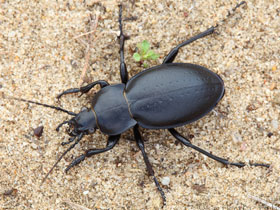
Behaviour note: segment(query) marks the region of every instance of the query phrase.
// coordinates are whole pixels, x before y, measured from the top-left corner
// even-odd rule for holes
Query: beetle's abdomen
[[[96,119],[98,128],[104,133],[110,135],[115,135],[119,134],[123,132],[131,127],[136,124],[135,120],[131,118],[130,113],[129,115],[128,105],[124,97],[123,93],[125,85],[123,84],[117,84],[115,85],[110,85],[103,88],[95,95],[92,101],[92,108],[96,115]]]
[[[165,64],[148,69],[138,74],[134,77],[130,79],[126,86],[125,90],[131,113],[134,119],[143,127],[152,129],[177,127],[194,121],[202,117],[213,109],[213,108],[223,96],[224,92],[224,87],[223,82],[219,76],[211,71],[201,66],[192,64],[176,63],[169,64]]]

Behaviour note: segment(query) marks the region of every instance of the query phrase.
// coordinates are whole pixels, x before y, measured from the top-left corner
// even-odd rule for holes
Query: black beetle
[[[180,126],[190,123],[199,119],[211,111],[222,98],[225,92],[223,80],[218,75],[204,67],[198,65],[187,63],[172,63],[180,48],[208,35],[212,34],[217,26],[212,27],[180,44],[173,48],[165,58],[162,64],[145,70],[129,79],[124,58],[124,46],[125,38],[122,28],[122,6],[120,5],[119,17],[120,39],[120,72],[122,84],[109,85],[106,81],[102,80],[96,81],[83,87],[69,89],[58,95],[58,98],[66,94],[75,93],[85,94],[96,85],[101,85],[101,90],[91,99],[91,108],[86,108],[77,114],[58,107],[22,99],[16,99],[62,111],[74,116],[72,119],[62,122],[57,128],[57,132],[63,124],[67,124],[71,126],[68,132],[71,137],[68,142],[63,142],[62,145],[68,144],[74,141],[74,143],[63,153],[43,180],[44,181],[53,169],[66,153],[76,146],[85,135],[93,133],[99,128],[103,134],[109,135],[107,145],[104,149],[92,149],[88,150],[82,155],[78,157],[66,168],[66,172],[71,168],[90,156],[108,151],[116,145],[122,133],[133,127],[133,130],[137,145],[141,150],[149,175],[152,176],[165,204],[166,200],[165,195],[157,180],[144,148],[144,143],[141,137],[138,126],[149,129],[166,129],[179,141],[185,145],[194,149],[213,159],[226,165],[234,165],[240,167],[246,166],[243,162],[236,163],[230,162],[226,159],[218,157],[192,144],[189,140],[178,133],[174,128]],[[269,167],[269,165],[260,163],[251,163],[249,165]],[[238,3],[233,10],[234,11],[245,2]]]

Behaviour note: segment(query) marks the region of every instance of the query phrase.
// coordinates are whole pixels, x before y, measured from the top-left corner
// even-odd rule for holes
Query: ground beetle
[[[53,169],[66,153],[76,146],[85,135],[93,133],[99,128],[103,134],[109,135],[107,145],[104,149],[89,149],[82,155],[78,157],[66,168],[66,172],[71,168],[90,156],[105,152],[112,149],[117,143],[122,133],[133,127],[133,130],[137,145],[142,153],[149,175],[152,176],[157,188],[161,194],[164,205],[166,201],[165,195],[155,176],[150,162],[144,148],[144,143],[140,134],[138,126],[148,129],[166,129],[179,141],[185,145],[194,149],[213,159],[226,165],[234,165],[240,167],[246,166],[243,162],[236,163],[230,162],[226,159],[218,157],[192,144],[189,140],[178,133],[174,128],[180,126],[190,123],[199,119],[212,110],[221,99],[225,93],[223,80],[218,75],[204,67],[198,65],[187,63],[172,63],[180,48],[208,35],[212,34],[217,26],[212,27],[180,44],[173,48],[165,58],[162,64],[145,70],[129,79],[124,58],[124,46],[125,38],[122,28],[122,6],[120,5],[119,15],[120,43],[120,74],[122,83],[113,85],[109,85],[105,80],[99,80],[80,88],[73,88],[65,91],[58,95],[58,98],[66,94],[75,93],[86,93],[97,85],[101,85],[101,90],[94,95],[91,101],[91,108],[86,108],[77,114],[61,108],[28,100],[20,99],[16,99],[23,101],[40,105],[62,111],[74,116],[72,119],[63,122],[56,128],[57,132],[63,124],[68,124],[70,128],[67,133],[71,136],[68,142],[61,143],[64,145],[74,142],[60,157],[44,179],[44,181]],[[251,163],[249,165],[269,167],[267,164]],[[246,2],[242,1],[232,10],[234,11]]]

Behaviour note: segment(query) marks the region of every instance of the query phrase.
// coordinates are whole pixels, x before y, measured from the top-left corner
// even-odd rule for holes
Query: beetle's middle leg
[[[128,80],[128,74],[124,58],[124,45],[126,37],[125,36],[123,33],[122,26],[122,5],[120,5],[119,8],[119,24],[120,34],[119,38],[120,42],[120,74],[122,83],[126,84]]]
[[[81,155],[72,161],[72,162],[65,170],[66,173],[68,170],[76,165],[77,165],[84,160],[85,160],[86,157],[90,157],[90,156],[102,153],[110,150],[116,145],[120,138],[120,135],[116,135],[114,136],[110,136],[108,137],[107,146],[105,148],[99,149],[90,149],[85,152],[85,154]]]
[[[68,89],[59,94],[57,97],[59,100],[63,95],[75,93],[79,93],[80,92],[82,96],[85,92],[86,93],[91,90],[94,86],[98,85],[102,86],[100,87],[102,88],[109,85],[109,83],[103,80],[99,80],[94,82],[93,82],[85,86],[78,88],[74,88]]]
[[[210,153],[194,145],[187,139],[181,135],[173,128],[169,129],[168,129],[171,134],[178,140],[186,146],[190,147],[203,154],[225,165],[233,165],[239,167],[244,167],[246,164],[242,162],[237,163],[231,162],[230,163],[227,159],[221,158]],[[261,163],[249,163],[249,165],[253,166],[257,166],[270,167],[270,165]]]
[[[144,143],[142,139],[141,135],[138,129],[138,125],[135,125],[133,129],[136,142],[138,146],[142,153],[144,160],[145,163],[147,168],[148,174],[153,177],[155,184],[160,193],[163,200],[163,204],[164,206],[166,202],[166,198],[164,192],[159,184],[159,183],[154,174],[154,169],[153,171],[152,167],[151,163],[150,163],[147,155],[144,148]]]

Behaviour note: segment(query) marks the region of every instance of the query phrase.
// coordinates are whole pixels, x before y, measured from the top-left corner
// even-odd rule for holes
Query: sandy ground
[[[113,83],[119,82],[118,7],[116,1],[9,1],[1,0],[0,5],[0,74],[0,131],[0,209],[76,209],[160,209],[162,204],[160,195],[157,191],[151,178],[147,174],[142,156],[135,144],[131,130],[124,133],[118,145],[112,151],[87,159],[65,175],[64,169],[74,158],[89,148],[104,147],[107,137],[99,132],[84,138],[79,145],[65,156],[42,186],[42,179],[65,149],[59,144],[68,139],[65,128],[58,133],[54,130],[59,123],[70,118],[67,114],[50,109],[3,98],[9,96],[19,97],[59,106],[78,113],[82,106],[89,106],[90,94],[79,98],[75,94],[64,97],[59,103],[56,99],[57,94],[70,87],[79,87],[82,71],[89,65],[85,81],[92,81],[103,79]],[[149,130],[141,129],[146,143],[146,148],[159,180],[166,176],[170,178],[170,184],[163,187],[168,202],[164,209],[273,209],[251,198],[254,196],[280,207],[280,181],[279,177],[280,167],[279,117],[280,95],[280,6],[278,0],[247,0],[247,6],[237,9],[234,15],[218,27],[217,32],[182,49],[177,57],[175,62],[188,62],[202,65],[219,74],[225,82],[226,93],[223,99],[213,111],[201,120],[178,129],[183,135],[192,137],[191,142],[217,155],[235,161],[253,161],[271,164],[271,168],[251,167],[247,166],[243,168],[227,167],[175,142],[174,138],[165,130]],[[160,64],[170,49],[188,38],[218,23],[226,17],[228,11],[236,5],[237,1],[207,0],[186,1],[132,0],[123,2],[124,8],[124,18],[129,18],[124,23],[125,34],[131,36],[125,46],[125,56],[130,77],[143,70],[132,58],[137,43],[147,39],[159,55],[159,59],[148,64],[152,66]],[[88,36],[75,37],[90,31],[89,16],[100,16],[95,34],[91,35],[92,41],[90,46]],[[44,132],[38,140],[33,134],[33,129],[41,125],[44,126]]]

